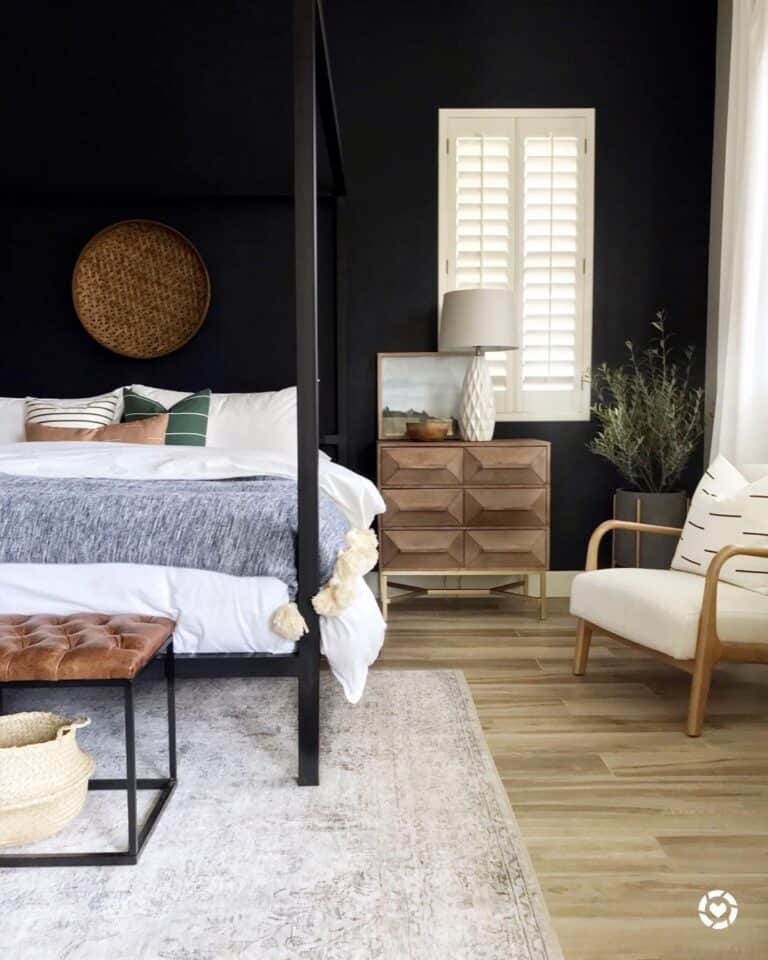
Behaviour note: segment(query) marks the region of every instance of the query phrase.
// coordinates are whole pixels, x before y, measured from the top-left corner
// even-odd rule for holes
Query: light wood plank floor
[[[549,620],[540,624],[530,603],[515,599],[450,599],[410,599],[392,605],[386,645],[378,665],[383,668],[458,668],[467,676],[486,735],[533,859],[567,960],[704,960],[734,957],[765,960],[768,954],[768,666],[726,665],[716,671],[704,735],[695,741],[682,732],[687,702],[687,676],[607,638],[595,637],[587,676],[572,677],[571,662],[575,629],[564,600],[551,602]],[[714,933],[699,922],[696,908],[700,895],[711,888],[730,890],[740,903],[740,916],[732,928]]]

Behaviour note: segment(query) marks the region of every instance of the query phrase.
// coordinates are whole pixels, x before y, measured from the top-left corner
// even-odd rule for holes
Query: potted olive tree
[[[690,384],[694,348],[689,346],[677,359],[665,326],[666,312],[659,311],[652,325],[655,333],[647,347],[638,353],[631,341],[625,342],[630,355],[626,363],[612,369],[605,363],[592,373],[593,399],[592,412],[600,427],[588,447],[591,451],[612,463],[626,480],[629,486],[617,490],[614,502],[614,518],[682,527],[686,516],[687,492],[680,488],[681,477],[703,435],[703,388]],[[614,561],[617,566],[669,567],[677,542],[672,538],[617,532],[614,541]]]

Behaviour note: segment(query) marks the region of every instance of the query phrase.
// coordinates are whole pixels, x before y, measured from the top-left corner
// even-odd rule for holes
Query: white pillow
[[[768,471],[752,483],[724,457],[720,456],[707,469],[694,494],[683,531],[671,565],[673,569],[705,576],[711,561],[718,551],[727,545],[744,545],[768,548]],[[746,556],[739,556],[725,563],[719,579],[768,596],[768,560]],[[753,476],[758,472],[753,465],[750,472]]]
[[[746,479],[750,483],[768,476],[768,464],[743,464],[739,469]]]
[[[260,449],[277,453],[295,460],[297,447],[296,405],[297,401],[295,386],[278,391],[258,393],[211,394],[206,446],[241,449]],[[158,402],[167,408],[190,394],[185,392],[174,391],[135,384],[130,387],[135,392]]]
[[[25,403],[24,398],[0,398],[0,444],[23,442],[25,438]]]

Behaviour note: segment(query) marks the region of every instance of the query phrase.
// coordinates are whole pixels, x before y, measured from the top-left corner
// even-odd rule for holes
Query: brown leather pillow
[[[43,424],[25,423],[26,441],[85,441],[118,442],[140,444],[164,444],[169,417],[168,413],[129,423],[117,423],[97,428],[76,428],[50,427]]]

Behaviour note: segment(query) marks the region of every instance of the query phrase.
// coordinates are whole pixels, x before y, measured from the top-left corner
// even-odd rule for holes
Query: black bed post
[[[293,0],[294,60],[294,194],[298,433],[298,545],[297,549],[298,603],[310,632],[299,642],[298,698],[299,785],[317,785],[319,781],[319,622],[310,600],[319,590],[318,456],[319,443],[318,392],[317,301],[316,48],[316,0]]]

